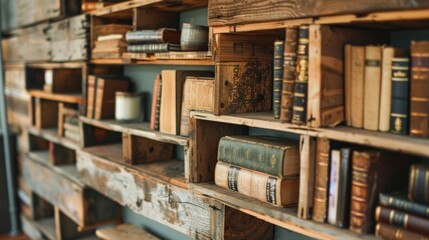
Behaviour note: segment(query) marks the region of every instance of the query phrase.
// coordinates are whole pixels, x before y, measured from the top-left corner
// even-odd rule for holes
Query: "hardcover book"
[[[159,28],[161,29],[153,30],[148,30],[130,31],[126,33],[125,38],[128,43],[136,44],[137,43],[165,43],[180,44],[180,32],[175,29],[169,28]]]
[[[378,206],[376,210],[376,220],[377,222],[389,224],[417,233],[427,236],[429,236],[429,219],[427,219],[416,216],[397,210],[390,209],[382,206]]]
[[[392,59],[392,85],[390,123],[390,132],[404,135],[408,134],[409,112],[409,107],[408,109],[409,101],[409,58],[396,58],[396,57]]]
[[[312,219],[318,222],[325,222],[327,217],[328,197],[329,172],[330,156],[330,140],[326,138],[317,138],[316,147],[315,173],[314,197],[313,202],[313,212]]]
[[[429,205],[429,165],[420,164],[416,164],[411,166],[409,181],[408,196],[410,200],[423,204]]]
[[[215,184],[224,188],[230,189],[237,192],[264,202],[267,202],[280,207],[295,205],[297,203],[299,194],[299,176],[294,176],[286,178],[281,178],[267,174],[251,170],[225,163],[218,161],[215,170]]]
[[[351,112],[351,126],[357,128],[363,128],[364,110],[364,97],[365,75],[365,48],[361,46],[352,46],[351,53],[351,66],[350,72],[351,70],[350,77],[351,84],[350,98],[351,106],[354,108]]]
[[[157,109],[158,101],[160,98],[160,93],[159,88],[160,90],[160,84],[161,78],[159,74],[155,77],[153,89],[152,96],[152,102],[151,113],[150,128],[154,130],[158,130],[156,128]]]
[[[176,51],[180,51],[181,49],[180,45],[178,44],[164,43],[155,43],[151,44],[142,44],[128,45],[127,50],[128,52],[137,53],[152,53],[163,52]]]
[[[218,150],[218,160],[227,163],[266,173],[272,175],[280,177],[299,175],[300,169],[300,162],[299,143],[294,141],[279,138],[263,136],[225,136],[220,139]]]
[[[275,120],[280,118],[281,104],[281,94],[282,88],[283,74],[284,52],[284,41],[280,40],[278,40],[274,42],[274,49],[273,72],[273,110]]]
[[[341,152],[339,149],[335,149],[331,151],[330,177],[329,180],[329,196],[328,200],[329,204],[328,213],[328,223],[335,225],[337,224],[337,217],[339,194],[339,184],[341,157]]]
[[[379,200],[381,206],[384,206],[388,208],[399,210],[405,212],[418,216],[429,219],[429,206],[416,202],[413,201],[408,199],[406,191],[398,191],[400,192],[386,193],[380,193]]]
[[[412,232],[399,227],[394,226],[389,224],[382,223],[378,223],[376,227],[376,236],[384,239],[401,240],[429,240],[429,237],[428,237],[424,235]]]
[[[365,46],[365,67],[364,90],[364,110],[363,115],[364,119],[363,126],[364,129],[373,130],[378,130],[379,123],[380,97],[381,75],[381,46]]]

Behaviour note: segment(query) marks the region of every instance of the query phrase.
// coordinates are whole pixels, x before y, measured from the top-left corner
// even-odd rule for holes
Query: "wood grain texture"
[[[377,11],[423,8],[429,6],[429,2],[422,0],[411,1],[403,0],[383,0],[375,2],[370,0],[366,0],[353,2],[342,0],[286,0],[264,1],[253,0],[245,1],[215,0],[210,0],[208,10],[209,26],[217,26],[258,22],[282,20],[318,16],[322,16],[344,14],[361,14]]]
[[[107,160],[92,156],[82,151],[78,151],[77,158],[77,164],[78,170],[82,178],[87,184],[122,205],[130,208],[138,214],[149,217],[154,220],[185,234],[193,238],[204,239],[209,239],[214,238],[215,234],[220,229],[211,229],[211,224],[214,219],[215,209],[220,209],[218,202],[202,197],[195,195],[184,189],[168,184],[164,181],[149,176],[138,171]]]
[[[98,237],[104,240],[120,240],[124,239],[131,240],[138,240],[144,238],[142,239],[151,240],[159,240],[159,238],[155,236],[136,226],[129,224],[123,224],[112,227],[97,230],[96,233]]]
[[[304,219],[308,219],[311,218],[313,205],[313,198],[314,176],[315,153],[316,149],[316,139],[305,135],[301,135],[300,144],[300,179],[299,190],[298,211],[297,216]]]

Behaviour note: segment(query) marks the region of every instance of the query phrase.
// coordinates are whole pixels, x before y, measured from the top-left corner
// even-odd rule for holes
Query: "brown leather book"
[[[325,138],[317,138],[316,152],[315,173],[314,195],[313,208],[313,214],[312,219],[318,222],[325,222],[327,217],[327,208],[328,194],[329,172],[329,163],[330,143],[329,139]]]
[[[411,89],[410,94],[411,98],[410,105],[410,135],[420,137],[429,138],[429,41],[412,41],[411,46],[411,55],[412,59],[411,64]]]
[[[292,119],[292,111],[293,103],[294,87],[296,76],[296,65],[297,53],[298,29],[295,27],[288,27],[286,31],[284,55],[283,76],[282,88],[281,105],[280,121],[290,123]]]
[[[95,94],[95,101],[94,118],[99,120],[104,119],[114,118],[115,108],[115,93],[118,91],[128,91],[129,83],[129,79],[126,77],[97,77],[96,83]]]
[[[397,227],[387,224],[382,223],[378,223],[376,227],[376,236],[384,239],[391,240],[429,240],[429,237],[409,231],[405,230],[401,228]]]
[[[403,228],[410,231],[428,236],[429,236],[429,219],[426,219],[400,211],[387,208],[382,206],[378,206],[376,210],[376,221],[379,222],[393,225],[399,227]]]
[[[350,212],[350,229],[356,233],[365,234],[373,231],[374,225],[375,208],[378,204],[378,197],[381,192],[388,192],[404,188],[407,182],[408,172],[407,170],[412,162],[412,157],[390,152],[375,150],[366,150],[362,151],[353,151],[352,170],[351,203]]]

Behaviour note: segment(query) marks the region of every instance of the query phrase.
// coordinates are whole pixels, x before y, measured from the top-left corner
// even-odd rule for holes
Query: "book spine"
[[[159,85],[157,95],[156,105],[155,120],[155,130],[159,131],[160,127],[160,123],[161,111],[160,112],[161,105],[161,101],[162,85],[162,81],[163,83],[161,76],[159,76]]]
[[[328,223],[335,225],[337,224],[337,220],[338,200],[339,181],[340,167],[340,150],[332,150],[331,153],[330,177],[329,184],[329,195],[328,202],[329,200],[328,217]]]
[[[381,205],[390,208],[396,209],[426,218],[429,218],[429,206],[428,206],[421,204],[405,199],[399,198],[395,196],[389,194],[381,193],[379,197],[380,206]]]
[[[300,125],[306,125],[306,109],[307,99],[308,77],[308,57],[309,35],[309,26],[300,26],[299,29],[298,47],[297,52],[297,62],[296,79],[294,93],[292,123]]]
[[[215,170],[215,184],[222,187],[238,192],[247,196],[252,197],[261,201],[270,203],[277,206],[288,206],[297,204],[298,198],[299,180],[298,176],[291,178],[284,179],[258,172],[235,166],[221,162],[217,162]]]
[[[281,110],[280,121],[290,123],[292,119],[293,108],[294,84],[295,86],[296,72],[297,46],[298,29],[295,27],[290,27],[286,29],[286,33],[284,51],[283,79],[282,86],[281,106]]]
[[[157,108],[158,92],[160,81],[160,75],[157,75],[154,81],[154,85],[152,94],[153,94],[152,100],[151,117],[150,124],[150,128],[154,130],[155,128],[156,112]]]
[[[179,51],[180,49],[180,47],[178,46],[172,45],[168,43],[161,43],[157,44],[147,44],[129,45],[127,46],[127,50],[128,52],[139,53],[151,53],[162,52],[175,51]]]
[[[392,93],[390,120],[390,132],[404,135],[408,134],[408,121],[409,115],[408,111],[409,91],[409,58],[392,58]]]
[[[284,41],[278,40],[274,42],[274,49],[273,72],[273,110],[275,120],[280,118],[281,104],[281,97],[282,85],[283,77],[284,47]]]
[[[350,230],[355,232],[361,234],[369,232],[371,228],[371,224],[372,214],[369,213],[370,209],[368,199],[370,194],[371,172],[371,165],[372,160],[374,160],[370,153],[364,152],[360,152],[356,151],[353,153],[352,168],[352,184],[351,189],[350,224]]]
[[[365,48],[361,46],[352,46],[352,50],[351,77],[351,105],[353,106],[353,110],[351,113],[351,123],[353,127],[358,128],[363,128],[364,103],[364,88],[365,76],[364,78],[365,72]]]
[[[383,48],[382,58],[381,87],[380,104],[379,131],[385,132],[389,131],[390,121],[391,98],[392,76],[392,58],[393,60],[395,49],[390,47]]]
[[[94,97],[95,93],[96,77],[94,76],[88,76],[87,99],[87,112],[86,116],[89,118],[93,118],[93,114],[95,99]]]
[[[95,90],[95,95],[94,114],[94,118],[99,120],[100,118],[101,120],[103,104],[105,104],[103,100],[105,91],[105,80],[103,79],[98,79],[97,82]]]
[[[249,169],[263,172],[272,175],[283,177],[283,167],[285,163],[285,158],[290,150],[264,144],[260,144],[222,137],[219,143],[218,152],[218,160],[235,165],[241,166]]]
[[[128,43],[163,43],[163,33],[162,29],[158,29],[160,30],[148,30],[134,31],[130,31],[126,33],[125,38]]]
[[[329,151],[330,153],[329,139],[325,138],[317,138],[316,149],[315,177],[314,194],[313,209],[313,213],[312,217],[314,221],[321,222],[325,222],[327,215],[327,198],[328,194],[329,174]]]
[[[352,112],[352,108],[351,99],[352,89],[351,85],[352,81],[351,80],[352,58],[352,48],[353,46],[349,44],[346,44],[344,48],[344,84],[345,82],[344,90],[345,98],[344,96],[345,104],[345,119],[347,127],[352,125],[352,116],[351,118]]]
[[[412,165],[411,168],[410,173],[409,188],[409,192],[408,196],[410,200],[420,203],[425,204],[429,204],[429,168],[422,165]]]
[[[364,92],[364,102],[363,125],[364,129],[371,130],[378,130],[379,122],[380,91],[381,81],[381,47],[377,46],[365,46],[365,69]]]
[[[429,226],[429,220],[412,215],[399,211],[379,206],[378,206],[376,210],[376,218],[377,222],[389,224],[403,228],[411,231],[429,236],[429,228],[426,226]]]
[[[429,237],[409,231],[387,224],[382,223],[378,223],[376,227],[376,236],[384,239],[393,240],[429,240]]]
[[[336,225],[342,228],[345,228],[349,226],[350,200],[350,193],[351,171],[351,154],[352,150],[349,148],[341,148],[341,159],[339,179],[338,201],[337,220]]]
[[[429,99],[428,95],[429,89],[429,41],[412,41],[411,45],[412,65],[411,87],[410,120],[410,136],[429,138]]]

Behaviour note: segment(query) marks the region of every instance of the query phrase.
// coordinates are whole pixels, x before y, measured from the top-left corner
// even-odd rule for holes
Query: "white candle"
[[[141,94],[139,93],[120,92],[116,92],[115,105],[115,116],[116,120],[125,121],[131,121],[140,120],[142,119],[141,102]]]

